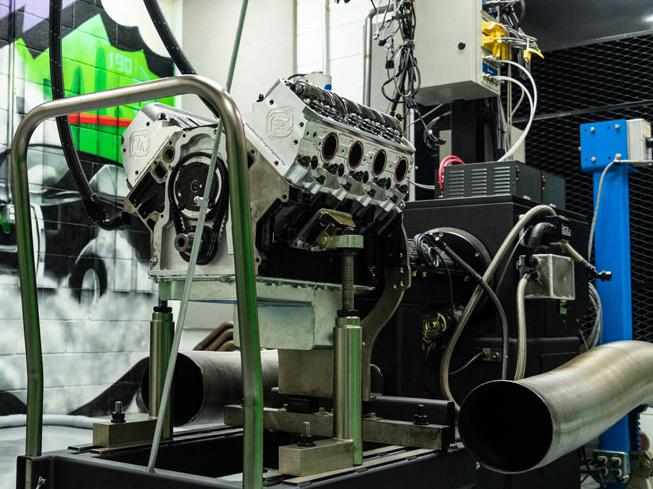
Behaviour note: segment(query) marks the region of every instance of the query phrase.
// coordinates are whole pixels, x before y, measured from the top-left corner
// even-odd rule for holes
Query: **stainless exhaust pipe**
[[[200,351],[179,352],[174,372],[171,401],[173,425],[220,423],[223,419],[224,406],[228,404],[241,404],[243,396],[241,357],[240,351],[226,352]],[[277,386],[278,359],[276,350],[261,350],[261,365],[264,394],[267,398],[273,387]],[[144,372],[141,383],[141,395],[145,404],[149,408],[150,397],[149,368]]]
[[[546,465],[575,450],[599,436],[625,415],[639,406],[653,402],[653,344],[639,341],[622,341],[602,345],[581,355],[552,371],[517,381],[492,381],[475,388],[463,402],[459,419],[459,431],[464,444],[485,468],[508,474],[523,473]]]

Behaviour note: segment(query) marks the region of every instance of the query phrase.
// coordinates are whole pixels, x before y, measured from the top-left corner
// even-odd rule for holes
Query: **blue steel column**
[[[603,306],[603,330],[602,343],[632,339],[632,306],[629,198],[629,186],[628,175],[632,170],[628,165],[615,164],[608,171],[604,179],[597,223],[595,233],[595,262],[597,269],[613,271],[612,281],[596,283]],[[581,168],[585,171],[593,174],[595,206],[601,173],[620,153],[621,159],[628,160],[628,147],[627,120],[616,120],[598,123],[581,125]],[[628,418],[623,418],[600,437],[600,449],[630,453],[631,448]],[[625,487],[623,484],[610,484],[611,488]]]

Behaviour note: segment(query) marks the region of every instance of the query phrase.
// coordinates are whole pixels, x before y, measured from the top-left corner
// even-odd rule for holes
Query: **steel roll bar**
[[[204,77],[193,75],[182,75],[99,92],[46,102],[36,107],[26,114],[16,130],[12,143],[11,162],[12,190],[15,209],[17,248],[27,366],[27,413],[26,456],[36,457],[42,454],[43,366],[36,280],[34,261],[27,162],[28,144],[35,129],[46,120],[73,113],[185,94],[198,95],[220,114],[226,137],[235,266],[244,397],[244,438],[243,467],[245,487],[260,487],[262,478],[263,450],[263,394],[255,277],[253,256],[245,133],[241,115],[233,99],[222,86]]]

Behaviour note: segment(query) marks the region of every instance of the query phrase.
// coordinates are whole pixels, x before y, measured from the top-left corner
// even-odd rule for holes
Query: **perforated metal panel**
[[[540,92],[539,114],[527,141],[526,152],[528,164],[565,177],[567,182],[567,208],[591,216],[592,210],[592,177],[580,171],[579,151],[579,127],[581,123],[623,118],[627,119],[642,118],[653,122],[653,35],[636,37],[547,53],[545,60],[536,61],[533,70]],[[653,255],[651,251],[653,241],[653,170],[643,170],[631,176],[630,189],[634,335],[636,339],[653,341]]]

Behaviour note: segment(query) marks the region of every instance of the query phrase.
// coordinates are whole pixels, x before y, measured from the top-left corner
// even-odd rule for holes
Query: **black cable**
[[[449,266],[444,259],[440,256],[440,258],[445,269],[446,274],[448,279],[449,289],[449,296],[451,309],[453,314],[455,308],[455,304],[453,290],[453,282],[451,272]],[[435,249],[436,253],[440,254],[440,250]]]
[[[483,357],[484,353],[480,352],[475,355],[462,366],[455,370],[450,372],[449,375],[452,376],[456,375],[468,368],[478,360]]]
[[[400,104],[405,104],[408,109],[418,109],[414,99],[421,86],[421,74],[414,53],[415,45],[414,41],[416,22],[415,8],[412,0],[404,0],[398,6],[395,18],[398,26],[397,31],[401,33],[402,43],[400,48],[398,66],[393,75],[389,77],[382,85],[381,90],[383,95],[390,103],[389,113],[394,116]],[[395,32],[379,42],[383,46],[390,41],[391,47],[386,58],[386,69],[394,68],[394,50],[393,45]],[[386,90],[389,85],[394,86],[394,94],[389,96]]]
[[[447,117],[451,117],[451,110],[439,115],[433,119],[427,124],[425,126],[423,134],[423,141],[429,150],[433,152],[439,151],[439,147],[447,142],[439,137],[439,130],[437,130],[437,126],[440,120]]]
[[[195,75],[196,71],[184,53],[165,18],[157,0],[143,0],[149,16],[168,54],[175,65],[182,74],[187,75]],[[207,101],[202,98],[202,101],[215,117],[219,118],[219,114]]]
[[[513,248],[508,256],[504,262],[504,266],[498,280],[495,285],[495,289],[497,293],[499,293],[509,270],[514,263],[514,257],[517,251],[522,245],[520,241],[518,241]]]
[[[182,74],[196,74],[195,70],[181,48],[164,17],[157,0],[144,0],[144,4],[151,20],[172,61]]]
[[[439,269],[439,263],[432,253],[436,253],[445,269],[449,285],[449,297],[452,313],[453,313],[455,304],[453,292],[453,281],[451,271],[449,266],[443,258],[439,249],[435,247],[434,243],[432,242],[433,236],[429,234],[419,234],[414,237],[414,239],[416,250],[422,261],[428,265],[435,269]]]
[[[492,289],[479,273],[458,255],[440,238],[436,237],[434,241],[435,245],[445,253],[455,262],[463,268],[485,292],[494,304],[500,320],[502,331],[502,371],[501,376],[503,380],[507,379],[509,344],[509,336],[508,323],[504,308],[495,293]]]
[[[82,203],[87,214],[93,223],[107,230],[116,229],[130,222],[130,216],[123,212],[111,215],[92,188],[91,188],[74,145],[70,125],[67,116],[56,117],[56,122],[64,157],[75,186],[81,197]],[[50,74],[53,100],[65,98],[63,71],[62,50],[61,22],[62,0],[50,0],[49,8],[50,12],[49,46],[50,56]]]

